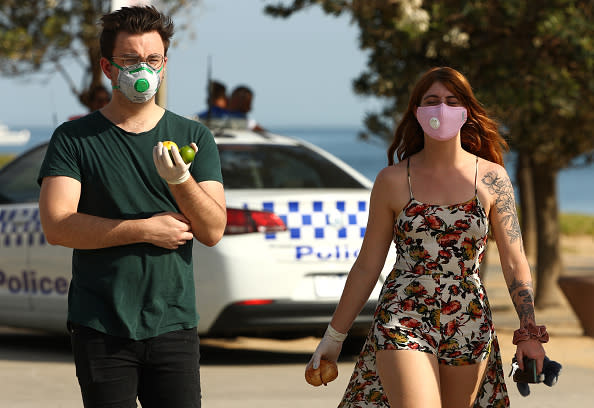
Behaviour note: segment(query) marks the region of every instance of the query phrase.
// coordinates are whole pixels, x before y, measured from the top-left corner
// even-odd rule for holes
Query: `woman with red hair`
[[[368,224],[361,250],[350,272],[339,303],[326,332],[308,364],[317,369],[320,359],[336,361],[349,328],[367,300],[379,277],[392,240],[397,248],[397,260],[383,286],[373,323],[340,407],[420,407],[424,408],[499,407],[509,406],[499,348],[485,289],[480,279],[480,264],[485,252],[490,225],[499,251],[502,268],[519,320],[519,328],[514,335],[517,359],[522,370],[524,356],[536,360],[537,373],[541,373],[545,354],[542,344],[549,339],[544,326],[536,326],[531,275],[524,251],[515,205],[513,188],[503,164],[502,154],[508,146],[499,133],[496,122],[490,118],[477,100],[468,81],[460,72],[448,67],[437,67],[424,73],[412,91],[409,103],[388,150],[388,166],[378,174],[371,193]]]

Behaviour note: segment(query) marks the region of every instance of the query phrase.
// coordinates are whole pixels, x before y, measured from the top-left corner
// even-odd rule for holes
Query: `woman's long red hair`
[[[437,67],[431,69],[422,75],[412,92],[406,112],[396,130],[394,139],[387,151],[389,165],[394,164],[394,156],[396,152],[399,162],[424,149],[424,133],[415,116],[416,108],[420,106],[422,97],[434,82],[440,82],[458,98],[461,103],[467,110],[467,120],[461,128],[461,144],[465,150],[487,160],[503,165],[503,153],[509,149],[507,143],[499,133],[497,123],[489,117],[476,98],[468,81],[460,72],[448,67]]]

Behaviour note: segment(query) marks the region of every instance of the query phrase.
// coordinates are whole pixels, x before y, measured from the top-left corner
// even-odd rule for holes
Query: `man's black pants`
[[[144,340],[135,340],[111,336],[80,325],[69,323],[73,353],[76,367],[76,371],[85,408],[135,408],[137,396],[143,408],[158,408],[171,407],[200,408],[199,341],[196,329],[179,330]]]

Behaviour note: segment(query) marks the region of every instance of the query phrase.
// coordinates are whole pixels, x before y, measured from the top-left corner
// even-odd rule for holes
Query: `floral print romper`
[[[474,408],[508,407],[509,403],[499,349],[486,292],[479,277],[479,267],[486,248],[488,231],[488,219],[477,194],[478,157],[475,172],[475,196],[464,203],[449,205],[434,205],[422,203],[414,199],[410,179],[410,160],[407,166],[410,200],[394,223],[394,241],[397,251],[397,260],[382,289],[372,325],[339,408],[379,407],[388,408],[388,403],[375,367],[375,354],[377,350],[390,349],[398,350],[407,349],[434,354],[440,364],[459,365],[472,364],[489,358],[486,374],[474,404]]]

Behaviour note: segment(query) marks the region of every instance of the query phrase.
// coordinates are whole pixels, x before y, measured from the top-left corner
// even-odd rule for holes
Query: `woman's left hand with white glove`
[[[323,359],[336,363],[341,351],[343,343],[347,335],[337,331],[329,324],[328,327],[323,337],[318,345],[306,367],[312,366],[316,370],[320,365],[320,360]]]

